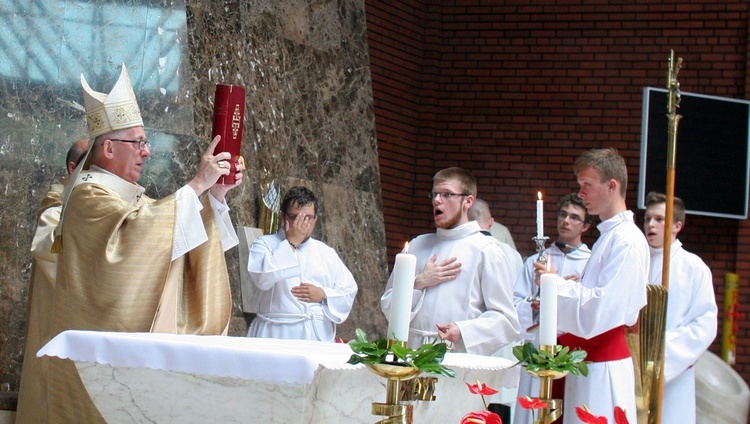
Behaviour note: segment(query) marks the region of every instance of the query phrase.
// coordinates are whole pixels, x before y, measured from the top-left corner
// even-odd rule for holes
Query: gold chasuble
[[[43,199],[37,214],[37,227],[31,249],[35,257],[32,263],[27,311],[27,331],[16,419],[18,423],[40,423],[47,411],[47,386],[45,378],[49,357],[36,357],[36,353],[50,340],[50,322],[49,315],[54,303],[54,290],[57,255],[49,252],[54,236],[53,231],[58,224],[62,201],[63,185],[51,185],[50,190]],[[46,259],[38,258],[40,252]]]
[[[176,333],[214,335],[225,334],[231,313],[231,293],[222,244],[209,200],[204,197],[201,218],[209,240],[172,262],[177,202],[174,194],[157,201],[133,193],[132,188],[122,187],[124,180],[113,181],[114,176],[102,176],[100,172],[93,172],[95,183],[82,183],[73,190],[67,203],[62,231],[63,248],[59,258],[57,286],[55,291],[54,334],[70,329],[131,332],[167,331]],[[82,383],[73,362],[52,357],[49,367],[49,422],[88,423],[104,422]]]

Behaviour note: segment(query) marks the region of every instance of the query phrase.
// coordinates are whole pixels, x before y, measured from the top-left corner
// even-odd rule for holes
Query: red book
[[[214,155],[223,152],[228,152],[232,155],[229,161],[231,165],[230,174],[218,178],[218,183],[230,185],[235,183],[236,164],[240,156],[240,152],[244,122],[245,102],[245,89],[241,86],[222,84],[217,84],[215,93],[212,135],[212,139],[219,135],[221,139],[214,151]]]

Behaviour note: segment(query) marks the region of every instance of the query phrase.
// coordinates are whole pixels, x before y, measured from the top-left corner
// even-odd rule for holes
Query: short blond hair
[[[470,172],[464,169],[457,167],[450,167],[438,171],[433,178],[433,183],[438,183],[448,181],[454,181],[458,182],[462,192],[461,194],[471,195],[476,197],[477,193],[477,185],[476,180]]]
[[[626,195],[628,177],[627,168],[624,160],[615,148],[603,148],[601,149],[592,149],[584,152],[575,160],[573,171],[576,176],[585,168],[591,168],[597,171],[601,176],[603,183],[609,180],[613,179],[620,184],[620,194],[623,199]]]

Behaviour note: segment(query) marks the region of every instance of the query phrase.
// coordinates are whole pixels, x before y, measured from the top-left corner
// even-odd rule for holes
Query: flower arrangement
[[[588,367],[585,361],[587,354],[584,350],[575,350],[571,351],[569,347],[564,347],[560,345],[553,346],[551,352],[547,350],[538,350],[532,342],[513,347],[513,354],[519,360],[515,365],[523,364],[528,372],[535,376],[546,379],[556,379],[564,376],[569,373],[578,376],[588,376]],[[532,411],[533,422],[537,423],[535,410],[540,409],[548,410],[553,415],[545,417],[540,417],[539,422],[549,419],[556,419],[561,414],[562,406],[557,400],[534,398],[527,397],[518,397],[518,404],[523,408]],[[549,397],[549,394],[543,395]]]
[[[514,365],[524,364],[529,372],[534,372],[548,370],[579,375],[587,376],[588,372],[587,363],[584,361],[587,355],[586,351],[580,350],[572,350],[568,347],[564,347],[560,345],[555,345],[553,353],[538,350],[533,343],[526,343],[513,347],[513,354],[519,361]]]
[[[471,385],[473,384],[465,383],[472,394],[480,394],[485,409],[481,411],[474,411],[470,412],[463,417],[460,424],[502,424],[502,422],[499,415],[494,412],[488,410],[488,406],[484,397],[485,396],[490,396],[498,393],[498,391],[478,381],[477,384]]]
[[[441,365],[448,346],[444,343],[424,344],[416,350],[396,344],[388,345],[388,340],[383,338],[373,341],[368,341],[366,333],[358,327],[355,331],[356,338],[347,342],[354,353],[346,363],[353,364],[385,364],[417,368],[421,371],[449,377],[456,377],[455,371]]]

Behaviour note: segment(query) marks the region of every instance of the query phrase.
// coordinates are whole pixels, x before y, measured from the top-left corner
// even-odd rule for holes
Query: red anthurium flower
[[[477,380],[477,384],[473,385],[469,384],[470,383],[465,383],[469,389],[472,394],[479,394],[484,396],[487,395],[493,395],[498,393],[498,391],[478,381]]]
[[[461,424],[503,424],[498,414],[485,410],[479,411],[471,412],[464,416],[461,421]]]
[[[591,413],[584,404],[583,408],[576,406],[575,408],[577,417],[585,424],[608,424],[607,418],[603,416],[596,416]]]
[[[615,422],[617,424],[629,424],[629,421],[627,417],[626,413],[623,409],[618,406],[616,406],[614,410],[614,414]]]
[[[530,410],[546,408],[548,406],[548,402],[546,402],[539,398],[531,398],[527,396],[525,397],[518,397],[518,401],[520,406],[524,409]]]

